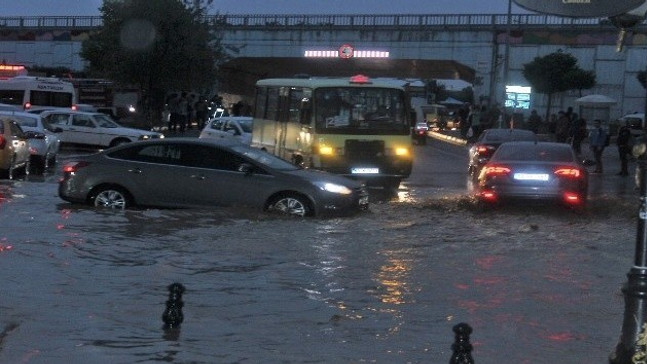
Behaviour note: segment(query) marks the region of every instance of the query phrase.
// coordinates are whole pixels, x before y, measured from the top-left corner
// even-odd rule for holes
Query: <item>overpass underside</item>
[[[344,77],[359,74],[363,74],[372,77],[413,78],[420,79],[460,79],[469,82],[474,82],[475,70],[456,61],[445,60],[388,59],[384,58],[317,58],[275,57],[242,57],[230,60],[220,67],[219,78],[221,92],[249,96],[253,95],[255,82],[260,79],[269,78],[294,77],[295,75],[304,74],[312,76],[339,76]]]

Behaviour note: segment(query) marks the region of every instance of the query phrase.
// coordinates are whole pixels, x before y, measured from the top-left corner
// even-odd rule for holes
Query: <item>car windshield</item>
[[[275,170],[288,171],[301,169],[297,166],[277,157],[259,149],[250,148],[245,146],[240,146],[233,146],[232,149],[237,152],[244,155],[249,158],[263,165],[271,168]]]
[[[20,126],[25,127],[36,128],[38,125],[37,120],[33,118],[27,116],[19,115],[12,115],[11,118],[17,122]]]
[[[94,114],[94,117],[98,126],[106,128],[117,128],[121,126],[114,121],[108,116],[107,115],[98,113],[99,114]]]
[[[526,143],[522,144],[512,143],[503,143],[494,154],[491,160],[495,162],[508,161],[530,161],[553,162],[560,162],[569,163],[575,161],[573,152],[569,144],[558,145],[537,143]]]
[[[316,131],[325,134],[372,134],[376,135],[397,134],[409,134],[409,129],[404,91],[396,89],[384,88],[327,87],[316,89],[314,97],[314,111],[316,119]]]
[[[536,139],[536,135],[532,131],[519,129],[491,129],[481,135],[481,142],[488,143],[500,143],[510,141],[533,141]]]

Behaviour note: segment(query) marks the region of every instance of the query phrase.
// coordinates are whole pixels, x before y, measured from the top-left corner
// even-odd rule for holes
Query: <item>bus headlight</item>
[[[330,146],[322,145],[320,146],[319,147],[319,153],[322,155],[333,155],[334,149]]]
[[[409,151],[408,148],[402,147],[396,147],[395,150],[395,154],[398,156],[407,156],[409,155]]]
[[[345,186],[328,182],[313,182],[314,185],[323,190],[328,192],[346,195],[352,194],[352,190]]]

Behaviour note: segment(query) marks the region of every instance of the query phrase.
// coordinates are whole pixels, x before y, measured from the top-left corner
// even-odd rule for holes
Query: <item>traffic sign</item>
[[[646,0],[547,0],[511,0],[521,7],[536,12],[571,17],[610,17],[626,13],[642,5]]]

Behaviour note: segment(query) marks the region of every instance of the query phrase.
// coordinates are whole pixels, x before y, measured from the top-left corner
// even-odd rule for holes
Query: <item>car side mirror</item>
[[[249,175],[251,175],[253,172],[253,167],[251,164],[247,163],[241,163],[238,168],[238,169],[239,172],[243,172],[246,176]]]

